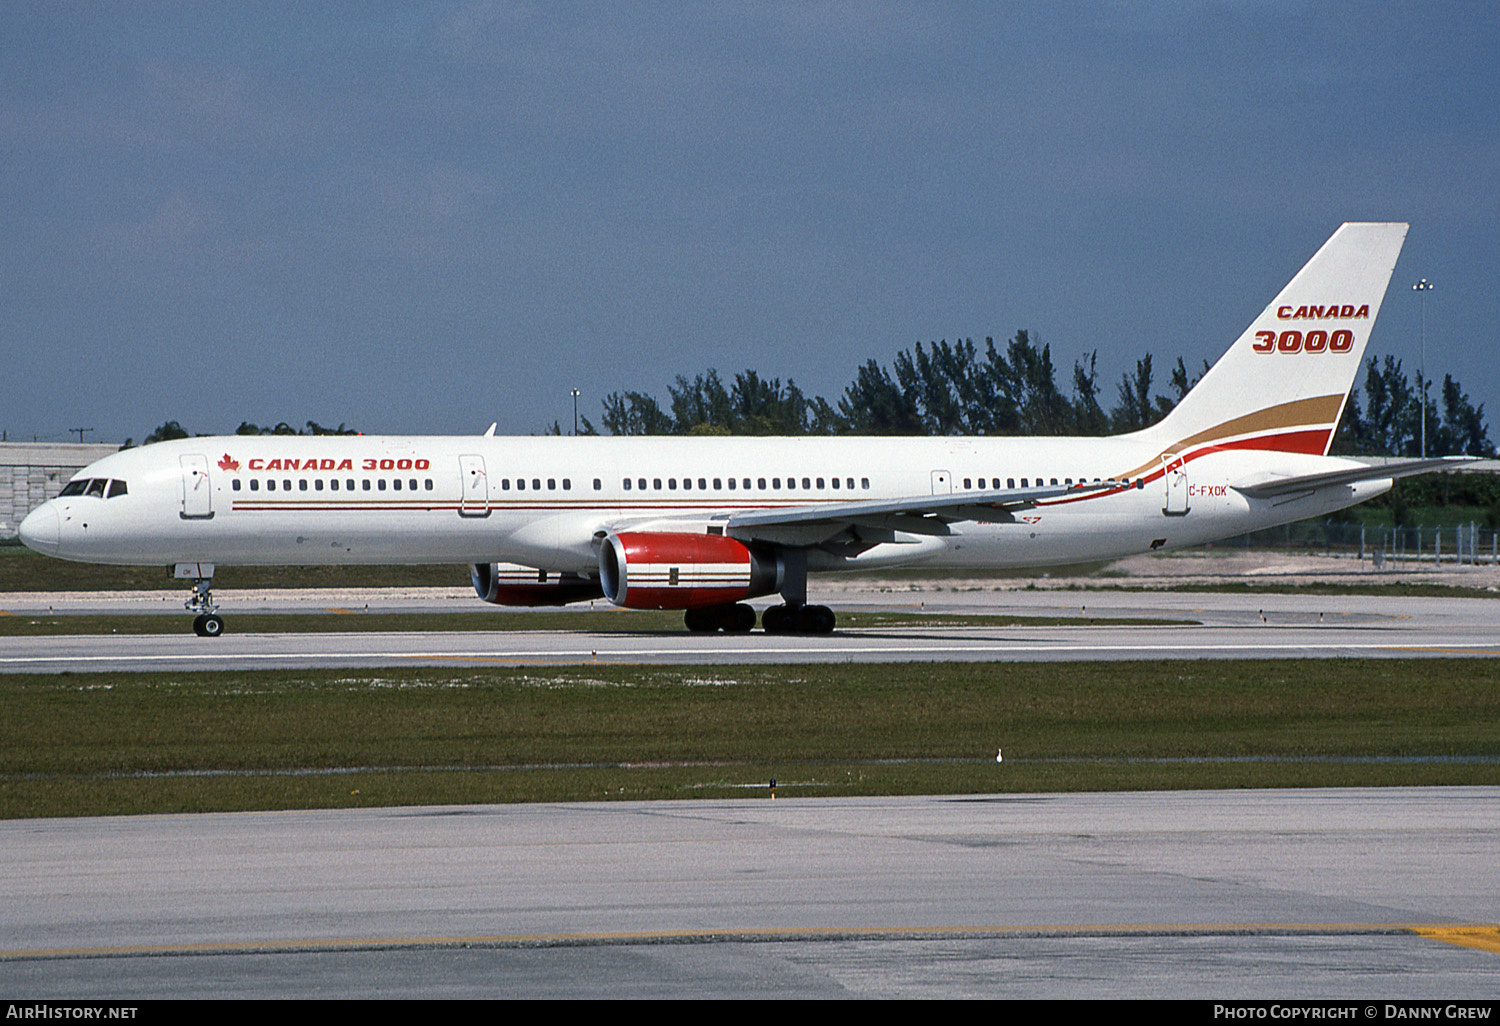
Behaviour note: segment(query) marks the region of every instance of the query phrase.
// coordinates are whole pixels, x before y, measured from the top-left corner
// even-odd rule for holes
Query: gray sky
[[[1136,358],[1213,360],[1343,220],[1409,220],[1413,226],[1370,349],[1418,362],[1417,277],[1428,277],[1427,344],[1430,375],[1454,374],[1500,429],[1500,7],[1493,3],[661,3],[5,3],[0,12],[0,423],[12,438],[66,438],[70,426],[96,427],[91,440],[137,439],[168,418],[196,433],[230,432],[242,421],[348,423],[370,433],[536,432],[571,419],[571,387],[595,422],[607,392],[635,388],[663,397],[676,374],[753,369],[834,401],[866,358],[884,362],[918,341],[1030,332],[1051,346],[1063,385],[1074,359],[1097,348],[1106,408]]]

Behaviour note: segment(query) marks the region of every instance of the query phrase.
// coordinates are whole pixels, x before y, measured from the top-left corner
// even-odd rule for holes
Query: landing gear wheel
[[[762,616],[762,627],[768,633],[827,634],[832,632],[836,624],[836,616],[829,607],[817,605],[804,605],[800,606],[776,605],[766,609]]]
[[[224,627],[222,618],[216,614],[202,614],[195,618],[193,626],[195,634],[201,637],[216,637],[222,634]]]
[[[788,608],[784,605],[774,605],[765,609],[761,616],[762,626],[766,633],[773,634],[790,633],[793,628],[792,618],[789,614]]]
[[[684,614],[684,623],[691,632],[707,633],[722,630],[729,633],[743,633],[753,629],[756,620],[754,609],[745,603],[687,609]]]
[[[739,603],[727,608],[724,626],[724,631],[732,633],[747,633],[755,627],[756,615],[753,607],[743,603]]]
[[[833,632],[836,621],[835,613],[828,607],[819,605],[806,605],[797,611],[797,628],[800,633],[819,634],[828,634]]]
[[[716,607],[698,607],[685,610],[684,621],[688,631],[696,633],[707,633],[717,631],[720,626],[718,619],[718,611]]]

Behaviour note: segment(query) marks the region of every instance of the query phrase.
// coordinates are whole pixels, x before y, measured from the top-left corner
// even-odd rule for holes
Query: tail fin
[[[1213,445],[1327,455],[1408,228],[1406,223],[1344,223],[1165,419],[1137,435],[1159,444],[1164,452],[1181,453],[1190,448]]]

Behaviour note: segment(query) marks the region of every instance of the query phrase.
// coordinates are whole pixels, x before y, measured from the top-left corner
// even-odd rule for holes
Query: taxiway
[[[15,821],[0,823],[0,990],[15,997],[318,996],[914,996],[1491,998],[1500,951],[1500,790],[1454,788],[598,803]]]

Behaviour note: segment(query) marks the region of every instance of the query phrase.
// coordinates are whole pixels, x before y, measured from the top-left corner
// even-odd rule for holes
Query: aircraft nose
[[[60,525],[58,513],[53,503],[49,501],[36,508],[23,519],[18,529],[20,539],[27,547],[44,554],[53,554],[58,550]]]

